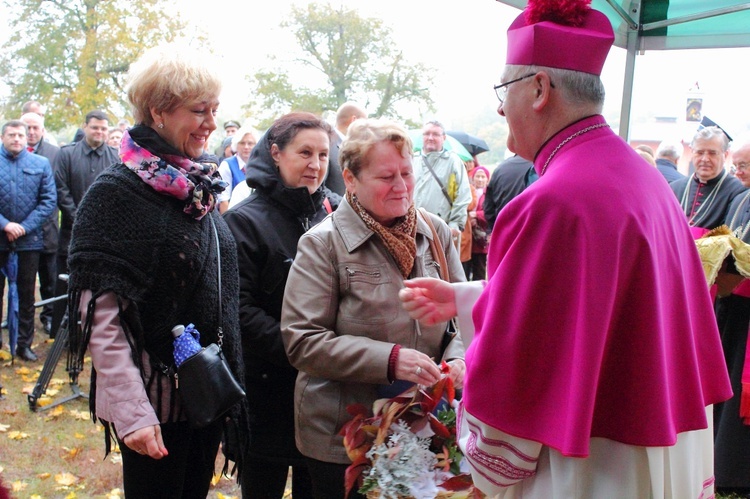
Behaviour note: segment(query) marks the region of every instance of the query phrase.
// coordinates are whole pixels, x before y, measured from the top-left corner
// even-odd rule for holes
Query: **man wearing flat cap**
[[[221,160],[227,157],[231,156],[231,154],[225,155],[226,150],[231,142],[231,137],[237,132],[241,125],[236,121],[232,120],[228,120],[223,125],[225,136],[221,143],[215,150],[214,154]]]
[[[457,315],[464,342],[470,344],[466,354],[467,373],[460,413],[459,441],[477,487],[490,497],[559,498],[711,497],[713,493],[711,405],[731,396],[710,297],[697,251],[684,215],[661,175],[610,129],[601,114],[604,91],[599,75],[614,37],[609,19],[583,1],[532,1],[509,28],[506,66],[495,89],[501,102],[498,112],[508,120],[508,149],[533,162],[540,178],[507,204],[496,219],[488,257],[488,282],[453,284],[427,279],[409,280],[399,295],[414,318],[429,323]]]

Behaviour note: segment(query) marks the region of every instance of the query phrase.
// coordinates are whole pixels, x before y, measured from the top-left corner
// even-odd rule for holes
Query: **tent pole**
[[[632,104],[633,87],[635,66],[635,60],[639,37],[639,32],[635,30],[629,30],[627,37],[627,50],[623,89],[623,93],[620,116],[620,122],[619,135],[627,142],[629,138],[630,121]]]

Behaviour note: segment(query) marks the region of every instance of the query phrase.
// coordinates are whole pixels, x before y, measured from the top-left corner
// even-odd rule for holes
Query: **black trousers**
[[[348,496],[345,496],[345,472],[348,465],[344,464],[330,463],[316,460],[311,458],[306,459],[313,486],[313,495],[315,499],[364,499],[365,497],[357,492],[355,487]]]
[[[471,274],[471,280],[476,281],[486,279],[487,257],[487,253],[472,253],[471,266],[472,269]],[[468,274],[467,277],[468,280]]]
[[[242,499],[283,499],[290,465],[272,461],[253,458],[245,458],[243,468],[241,481]],[[312,481],[306,465],[292,466],[292,498],[297,499],[313,499],[312,486]]]
[[[56,271],[56,263],[57,257],[56,252],[41,252],[39,259],[38,273],[39,279],[40,295],[42,300],[46,300],[55,296],[55,287],[57,278]],[[51,322],[53,313],[53,304],[50,303],[43,306],[40,316],[40,320],[44,326]]]
[[[19,312],[18,347],[31,347],[34,337],[35,294],[36,278],[39,262],[40,251],[20,251],[16,253],[18,257],[18,267],[17,282],[19,302]],[[0,288],[0,318],[6,314],[4,299],[5,280],[0,278],[1,283]],[[0,255],[0,267],[5,267],[10,253],[4,250]]]
[[[126,498],[141,499],[206,499],[209,490],[222,432],[220,422],[198,430],[191,429],[187,422],[161,424],[162,437],[169,455],[159,460],[139,454],[128,448],[120,439],[119,443],[122,454],[124,494]]]

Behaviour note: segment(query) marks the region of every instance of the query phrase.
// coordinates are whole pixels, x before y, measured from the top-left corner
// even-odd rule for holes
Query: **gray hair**
[[[257,144],[259,139],[259,135],[258,131],[254,128],[247,125],[242,125],[235,133],[231,138],[231,147],[233,152],[237,152],[237,146],[244,136],[249,134],[254,138]]]
[[[444,136],[445,134],[445,127],[440,121],[434,120],[430,120],[432,121],[428,121],[423,125],[423,129],[424,128],[428,126],[435,126],[439,128],[440,128],[443,133]]]
[[[680,158],[682,154],[683,150],[683,145],[680,143],[667,140],[663,140],[659,145],[656,152],[656,158],[672,158],[676,160]]]
[[[505,70],[507,80],[515,79],[527,74],[533,74],[544,71],[548,74],[555,88],[559,89],[566,101],[572,104],[585,105],[595,105],[600,113],[604,102],[605,92],[603,84],[599,76],[578,71],[532,65],[528,66],[508,65]]]
[[[44,128],[44,117],[34,112],[30,112],[23,114],[20,119],[20,120],[25,123],[31,120],[35,120],[39,123],[42,128]]]
[[[722,149],[723,153],[729,150],[729,140],[724,131],[717,126],[710,126],[699,129],[694,136],[690,145],[693,150],[695,147],[695,142],[698,140],[711,140],[717,137],[721,137]]]

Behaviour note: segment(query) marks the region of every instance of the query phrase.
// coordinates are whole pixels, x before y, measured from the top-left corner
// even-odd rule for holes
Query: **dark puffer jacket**
[[[240,321],[247,396],[250,412],[250,456],[289,463],[302,458],[296,448],[294,437],[294,411],[293,396],[297,371],[288,362],[280,332],[280,317],[287,276],[295,257],[298,239],[311,227],[323,219],[326,214],[322,204],[324,196],[321,189],[310,195],[306,187],[290,188],[284,185],[271,157],[268,142],[264,136],[253,151],[246,170],[247,183],[256,190],[252,195],[223,216],[233,234],[237,245],[240,280]]]

